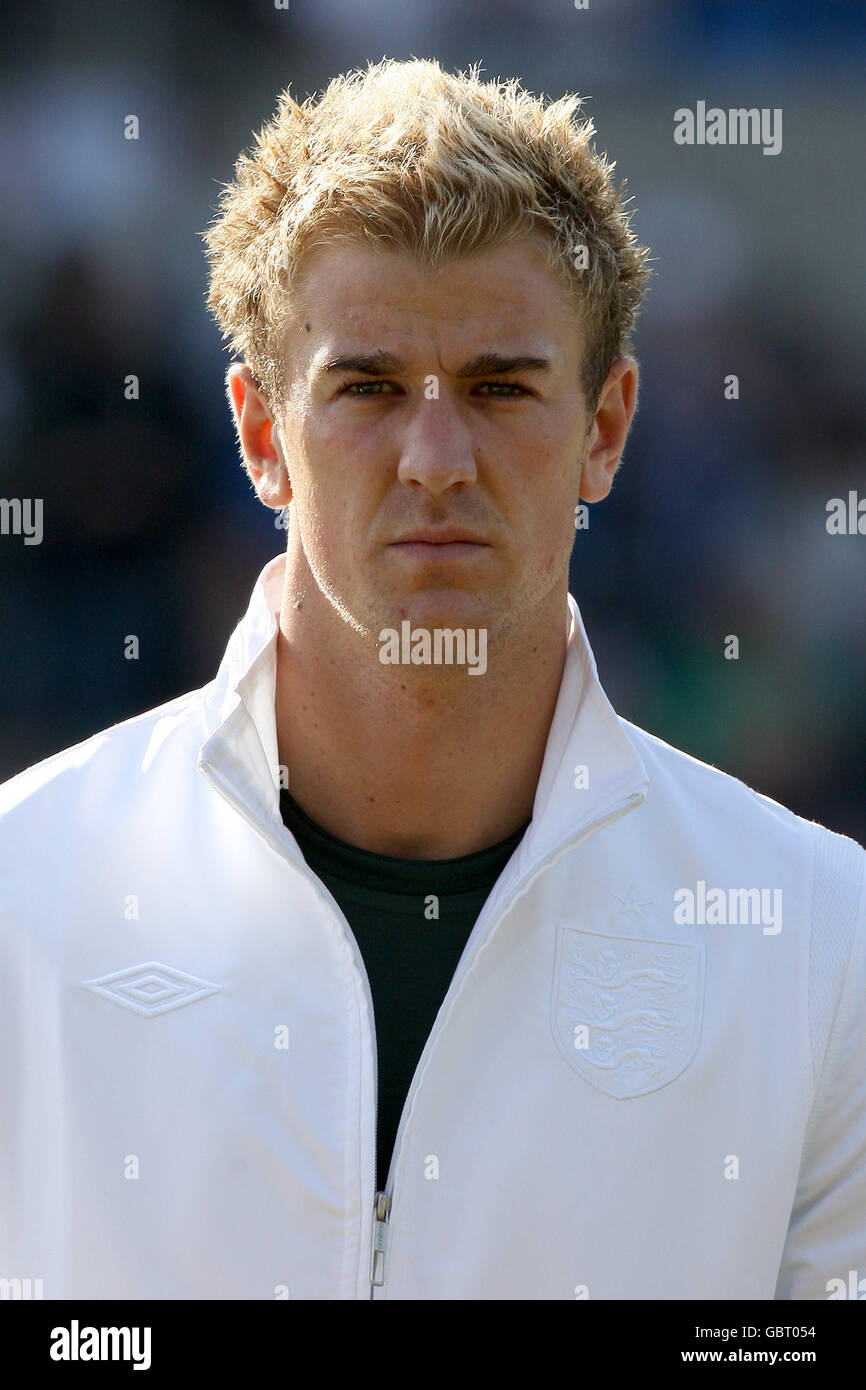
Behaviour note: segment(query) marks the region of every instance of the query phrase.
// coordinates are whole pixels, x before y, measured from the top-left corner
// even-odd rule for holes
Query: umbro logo
[[[82,982],[83,987],[145,1017],[153,1017],[198,1001],[220,990],[222,986],[205,981],[183,971],[152,961],[94,979]]]

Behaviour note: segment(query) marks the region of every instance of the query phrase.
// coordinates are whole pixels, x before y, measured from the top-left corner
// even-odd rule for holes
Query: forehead
[[[540,246],[529,239],[455,258],[433,274],[409,253],[364,246],[350,240],[317,247],[304,258],[294,284],[293,314],[301,335],[291,335],[307,355],[374,346],[447,352],[450,345],[463,350],[472,345],[503,350],[520,345],[523,351],[546,349],[570,355],[580,343],[579,315],[568,290],[550,267]]]

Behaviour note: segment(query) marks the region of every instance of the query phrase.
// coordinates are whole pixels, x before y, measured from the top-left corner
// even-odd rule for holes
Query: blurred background
[[[300,100],[340,72],[384,57],[434,57],[453,70],[480,59],[484,78],[518,76],[526,87],[553,97],[577,90],[635,204],[634,230],[652,249],[655,274],[635,339],[642,375],[639,408],[615,487],[576,537],[571,576],[607,693],[622,716],[803,814],[866,843],[866,536],[827,534],[827,502],[857,489],[864,499],[866,284],[862,272],[866,4],[785,0],[591,0],[583,11],[567,0],[289,0],[147,1],[49,0],[35,13],[20,5],[5,11],[0,110],[0,424],[0,497],[44,498],[43,543],[1,534],[0,778],[211,679],[261,568],[286,542],[242,474],[223,386],[227,357],[206,307],[202,233],[235,163],[288,85]],[[673,112],[702,100],[709,106],[783,108],[783,152],[766,157],[759,146],[676,146]],[[140,659],[124,660],[124,637],[140,636]],[[140,139],[124,139],[126,115],[139,116]],[[724,377],[739,377],[739,401],[725,400]],[[140,400],[124,399],[128,374],[139,376]],[[739,660],[723,658],[727,635],[739,636]]]

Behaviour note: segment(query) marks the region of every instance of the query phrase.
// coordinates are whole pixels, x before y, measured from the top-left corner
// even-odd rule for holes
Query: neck
[[[363,849],[396,856],[426,859],[451,858],[485,849],[512,834],[531,818],[537,784],[558,696],[566,650],[567,578],[550,593],[528,623],[510,628],[489,644],[487,671],[475,677],[464,667],[383,665],[367,637],[355,631],[325,598],[312,578],[300,585],[287,562],[278,636],[275,710],[280,761],[289,769],[289,791],[308,816],[332,834]]]

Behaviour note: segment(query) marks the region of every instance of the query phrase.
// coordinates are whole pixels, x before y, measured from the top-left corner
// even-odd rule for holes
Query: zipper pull
[[[388,1219],[391,1203],[390,1197],[384,1192],[375,1193],[370,1276],[371,1285],[384,1286],[387,1270],[387,1247]],[[381,1271],[381,1277],[375,1277]]]

